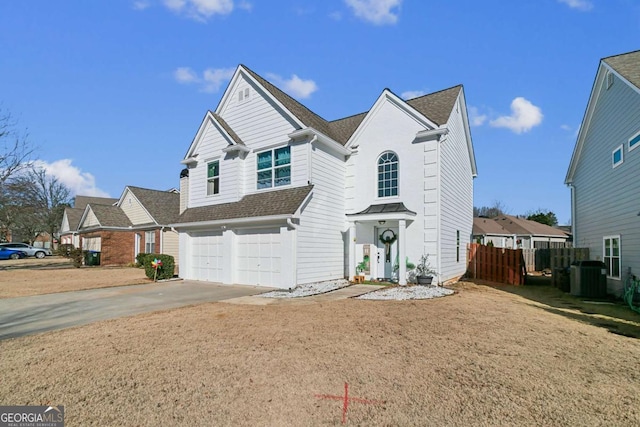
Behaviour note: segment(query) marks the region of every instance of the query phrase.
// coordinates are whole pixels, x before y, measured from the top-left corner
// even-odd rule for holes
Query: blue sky
[[[368,110],[385,86],[405,98],[464,84],[479,175],[475,182],[475,206],[503,203],[511,214],[522,214],[540,208],[553,210],[562,224],[570,221],[570,194],[563,182],[600,58],[640,49],[640,0],[325,0],[216,0],[6,1],[0,2],[0,107],[18,120],[18,129],[27,130],[39,160],[77,194],[119,197],[126,184],[163,190],[178,186],[180,163],[207,109],[215,109],[233,70],[240,62],[276,84],[328,121]]]

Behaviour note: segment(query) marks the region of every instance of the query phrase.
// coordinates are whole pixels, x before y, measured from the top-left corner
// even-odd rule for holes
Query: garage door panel
[[[281,238],[279,229],[254,229],[250,230],[238,230],[238,238],[239,248],[237,256],[238,276],[239,283],[269,286],[279,286],[281,258],[280,241]]]
[[[222,276],[222,236],[221,232],[205,232],[192,235],[193,263],[194,280],[209,281],[220,281]]]

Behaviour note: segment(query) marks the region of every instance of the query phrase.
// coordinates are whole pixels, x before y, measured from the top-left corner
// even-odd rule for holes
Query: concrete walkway
[[[220,284],[180,280],[147,284],[97,289],[15,298],[0,299],[0,340],[82,325],[103,320],[202,303],[230,299],[267,292],[273,289],[262,287]]]

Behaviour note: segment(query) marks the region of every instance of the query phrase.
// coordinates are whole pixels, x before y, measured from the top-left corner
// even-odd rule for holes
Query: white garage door
[[[207,232],[205,233],[197,233],[192,235],[192,255],[191,259],[193,263],[192,275],[189,279],[205,281],[218,282],[222,280],[222,256],[223,252],[222,239],[222,232]]]
[[[279,229],[260,229],[258,230],[239,230],[237,234],[237,255],[238,283],[245,284],[280,287],[281,275],[281,238]]]
[[[101,237],[97,237],[85,238],[83,236],[82,241],[82,249],[85,250],[92,251],[96,251],[100,252],[101,250]]]

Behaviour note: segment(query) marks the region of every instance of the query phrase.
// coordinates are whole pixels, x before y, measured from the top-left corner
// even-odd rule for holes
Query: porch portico
[[[371,271],[375,271],[374,278],[391,278],[395,259],[398,259],[398,282],[401,286],[406,284],[406,248],[406,228],[415,219],[416,213],[409,210],[401,203],[394,203],[371,205],[363,211],[352,214],[347,214],[349,225],[349,250],[348,264],[349,280],[353,280],[357,274],[356,267],[361,262],[357,258],[358,251],[357,244],[367,244],[374,245],[377,249],[376,254],[368,254],[371,258],[370,263],[375,263],[375,269],[372,265]]]

